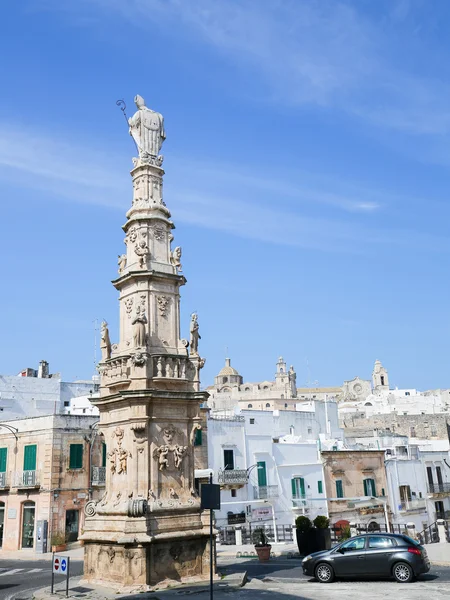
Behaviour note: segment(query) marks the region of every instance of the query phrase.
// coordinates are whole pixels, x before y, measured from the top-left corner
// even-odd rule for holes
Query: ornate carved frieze
[[[132,308],[133,308],[134,298],[132,297],[130,297],[124,300],[126,311],[128,318],[131,318]]]
[[[156,297],[158,307],[160,315],[164,317],[166,317],[168,313],[168,309],[170,304],[170,297],[168,296],[162,295]]]

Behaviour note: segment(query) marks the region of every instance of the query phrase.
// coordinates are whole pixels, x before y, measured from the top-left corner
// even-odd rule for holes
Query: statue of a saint
[[[199,334],[199,330],[198,317],[196,313],[193,313],[191,317],[190,332],[190,355],[198,355],[198,342],[201,337]]]
[[[123,255],[118,255],[118,273],[121,274],[123,274],[122,273],[126,267],[127,262],[127,258],[126,254],[121,254]]]
[[[166,137],[164,127],[164,120],[162,115],[146,107],[144,99],[139,94],[133,98],[138,110],[128,121],[130,128],[130,134],[136,142],[139,152],[139,157],[144,159],[150,156],[157,157],[161,149],[163,143]]]
[[[111,344],[109,334],[108,325],[106,321],[103,321],[101,325],[101,332],[100,347],[102,355],[102,361],[109,359],[111,356]]]
[[[134,347],[146,347],[146,333],[145,326],[147,323],[147,319],[144,311],[141,312],[141,306],[137,306],[136,314],[132,322],[134,329],[133,333],[134,337]]]
[[[178,246],[171,252],[171,256],[170,258],[171,264],[177,268],[180,272],[182,269],[181,260],[182,250],[180,246]]]

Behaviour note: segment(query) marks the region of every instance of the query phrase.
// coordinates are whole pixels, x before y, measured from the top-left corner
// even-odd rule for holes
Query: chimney
[[[49,364],[46,360],[41,360],[39,364],[38,374],[38,378],[49,378]]]

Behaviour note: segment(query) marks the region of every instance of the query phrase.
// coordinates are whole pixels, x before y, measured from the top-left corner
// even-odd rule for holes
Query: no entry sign
[[[69,571],[70,558],[67,556],[54,554],[52,562],[52,572],[51,593],[54,594],[54,578],[55,574],[61,575],[66,578],[66,597],[68,597],[68,593]]]

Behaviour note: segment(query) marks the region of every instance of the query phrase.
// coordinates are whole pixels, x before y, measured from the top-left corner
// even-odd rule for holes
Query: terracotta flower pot
[[[65,544],[61,544],[59,545],[53,545],[52,548],[52,552],[61,552],[66,550],[67,549],[67,545]]]
[[[255,549],[257,553],[260,562],[265,562],[269,561],[270,557],[270,555],[271,545],[268,545],[264,546],[255,546]]]

